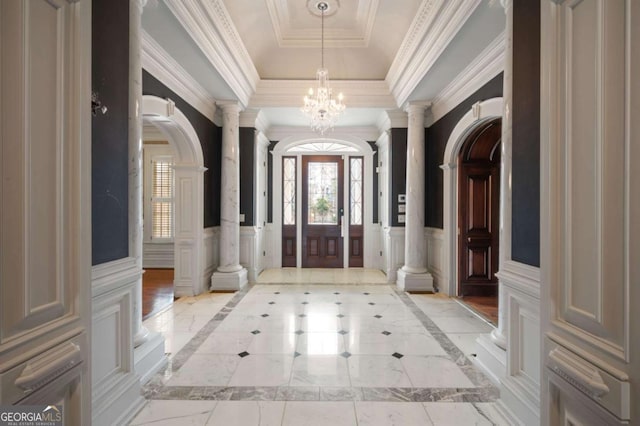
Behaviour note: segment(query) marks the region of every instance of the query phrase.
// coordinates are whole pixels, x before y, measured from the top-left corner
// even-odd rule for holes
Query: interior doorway
[[[490,319],[497,315],[498,295],[498,281],[497,276],[499,261],[500,180],[501,140],[501,119],[497,118],[475,128],[465,139],[458,155],[458,284],[458,295],[473,308]]]

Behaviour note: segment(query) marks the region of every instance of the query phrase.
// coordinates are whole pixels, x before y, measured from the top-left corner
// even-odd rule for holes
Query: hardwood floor
[[[143,303],[142,312],[143,320],[156,313],[166,308],[172,304],[174,299],[174,292],[173,287],[174,273],[174,269],[145,269],[143,276]]]
[[[465,296],[458,299],[476,312],[497,327],[498,321],[498,296]]]

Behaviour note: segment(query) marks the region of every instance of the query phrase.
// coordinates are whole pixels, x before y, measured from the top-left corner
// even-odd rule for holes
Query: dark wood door
[[[497,279],[495,275],[498,269],[499,221],[500,141],[501,127],[499,122],[494,122],[472,134],[463,147],[459,160],[459,215],[458,219],[459,235],[459,296],[497,296]]]
[[[302,267],[333,268],[342,268],[344,264],[342,225],[344,219],[343,198],[343,160],[341,156],[302,156]]]

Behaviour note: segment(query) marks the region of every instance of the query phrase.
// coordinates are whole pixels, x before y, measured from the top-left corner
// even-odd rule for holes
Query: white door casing
[[[174,257],[174,293],[177,297],[196,295],[206,290],[203,276],[205,267],[202,256],[204,240],[203,209],[204,209],[203,176],[205,171],[203,155],[199,139],[193,127],[186,117],[171,100],[145,95],[143,99],[142,111],[145,123],[150,121],[167,137],[175,152],[174,174],[175,184]]]

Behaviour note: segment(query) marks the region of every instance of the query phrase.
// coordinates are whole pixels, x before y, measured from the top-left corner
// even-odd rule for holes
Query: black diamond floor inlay
[[[268,317],[270,315],[268,314],[265,313],[265,314],[260,315],[264,318]]]
[[[397,352],[396,352],[392,354],[392,356],[398,358],[396,359],[401,359],[404,355]]]
[[[368,304],[373,306],[374,305],[376,304],[373,302],[369,302]]]
[[[340,355],[343,356],[345,358],[349,358],[351,355],[351,353],[344,351],[346,352],[344,352]]]
[[[338,314],[337,316],[338,318],[342,318],[345,316],[342,314]]]
[[[297,357],[301,356],[302,354],[296,351],[295,353],[294,351],[294,358]]]
[[[272,305],[276,303],[272,301],[268,303],[268,304]]]
[[[391,334],[392,334],[392,333],[385,330],[385,331],[382,332],[382,334],[387,336]]]
[[[301,318],[303,318],[307,316],[305,314],[301,314],[297,316]]]
[[[241,356],[239,357],[243,358],[247,356],[250,355],[248,352],[244,351],[238,354],[238,356]]]
[[[309,304],[307,303],[309,302],[305,301],[301,303],[304,305]]]
[[[300,335],[304,333],[304,331],[302,330],[297,330],[295,333],[295,334]]]
[[[335,295],[339,295],[341,293],[337,292],[332,293]]]
[[[369,295],[371,293],[366,292],[362,293],[365,295]]]
[[[338,333],[342,335],[348,334],[348,331],[342,330],[338,331]]]
[[[340,302],[335,302],[335,304],[339,305],[343,304]]]
[[[274,294],[280,294],[280,292],[274,292]]]
[[[260,330],[255,330],[251,331],[251,333],[255,335],[260,334]]]
[[[378,314],[376,315],[374,315],[374,317],[379,319],[383,317],[382,316]]]
[[[305,296],[306,295],[310,294],[310,292],[304,292]]]

